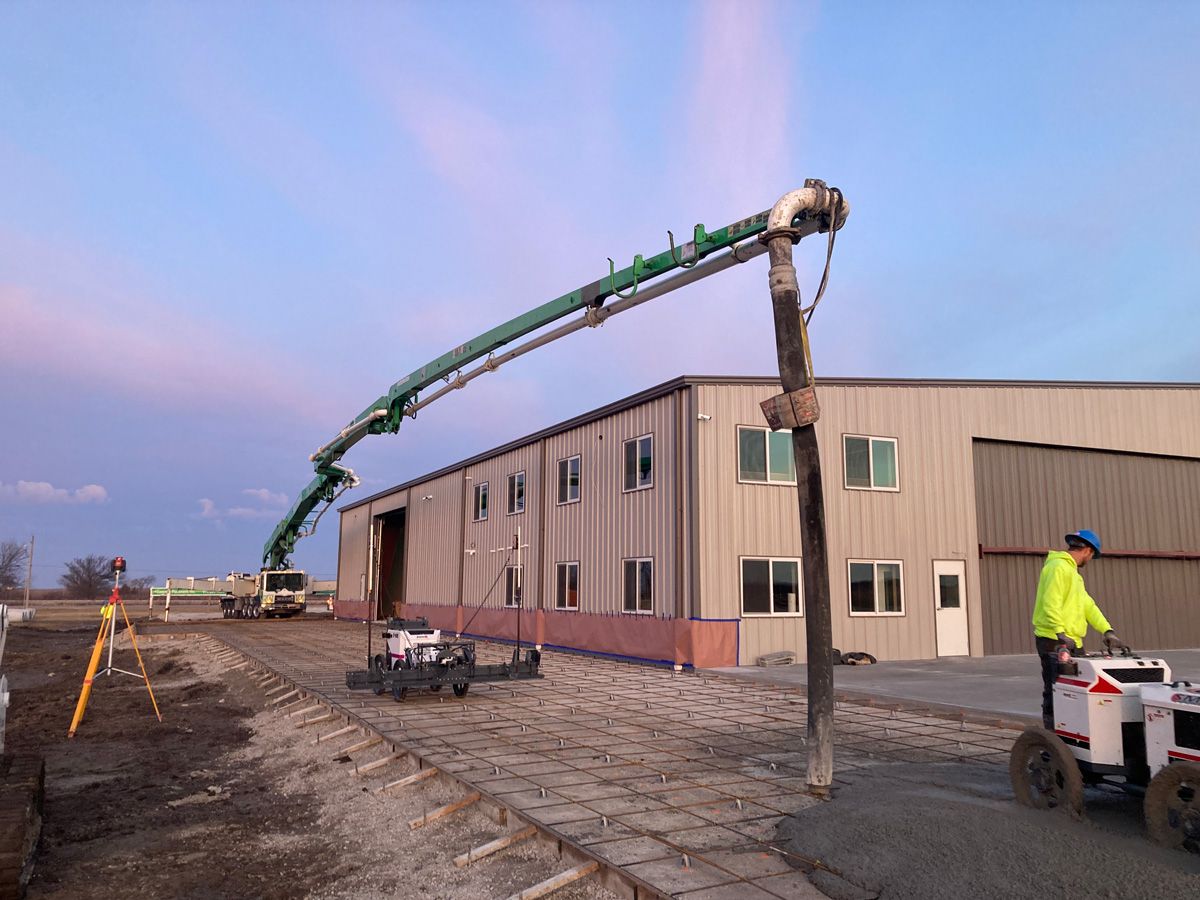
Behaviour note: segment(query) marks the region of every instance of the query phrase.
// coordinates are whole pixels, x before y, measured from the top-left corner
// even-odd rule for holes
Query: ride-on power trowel
[[[1064,811],[1076,818],[1082,817],[1084,785],[1110,784],[1144,798],[1144,812],[1149,836],[1158,843],[1200,854],[1200,687],[1184,681],[1172,681],[1169,666],[1161,659],[1141,658],[1126,650],[1124,656],[1089,654],[1061,659],[1054,689],[1054,730],[1028,728],[1014,743],[1008,768],[1016,800],[1024,806]]]

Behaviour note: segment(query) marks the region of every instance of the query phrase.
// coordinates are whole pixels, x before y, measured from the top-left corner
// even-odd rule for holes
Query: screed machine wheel
[[[1200,764],[1185,762],[1174,762],[1161,769],[1149,784],[1145,797],[1144,808],[1147,829],[1152,840],[1161,845],[1200,854]]]
[[[465,696],[468,692],[470,687],[470,682],[458,683],[453,684],[453,691],[455,696],[460,698]]]
[[[1024,731],[1014,744],[1010,757],[1009,768],[1010,779],[1017,802],[1023,806],[1068,812],[1073,818],[1081,818],[1083,810],[1083,779],[1077,762],[1065,744],[1054,734],[1044,728],[1029,728]]]

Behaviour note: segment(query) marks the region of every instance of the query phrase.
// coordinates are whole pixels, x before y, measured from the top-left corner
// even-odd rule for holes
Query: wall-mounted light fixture
[[[423,496],[420,498],[422,501],[430,501],[434,498],[432,494],[428,494]]]
[[[468,556],[473,556],[478,552],[474,549],[467,549],[463,552]]]
[[[698,413],[696,418],[700,421],[709,421],[713,418],[711,415],[702,413]]]

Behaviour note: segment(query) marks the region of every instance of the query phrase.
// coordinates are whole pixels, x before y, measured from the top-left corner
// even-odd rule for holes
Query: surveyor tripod
[[[113,665],[113,657],[115,641],[116,612],[119,608],[140,669],[140,677],[144,680],[157,720],[162,720],[136,640],[136,634],[132,627],[121,598],[119,585],[121,573],[125,570],[125,560],[118,556],[111,565],[115,578],[111,595],[103,608],[101,625],[83,682],[81,692],[67,737],[73,737],[84,715],[94,680],[105,675],[121,674],[137,678],[139,674],[118,668]],[[107,663],[103,669],[97,670],[107,642]]]

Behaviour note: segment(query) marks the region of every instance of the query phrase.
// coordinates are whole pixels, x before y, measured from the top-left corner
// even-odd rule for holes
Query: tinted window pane
[[[777,613],[799,613],[800,582],[799,577],[799,565],[793,561],[777,561],[772,564],[773,574],[772,585],[773,611]]]
[[[850,563],[850,588],[851,608],[852,612],[865,612],[869,613],[875,611],[874,587],[874,566],[870,563]]]
[[[743,606],[743,613],[752,614],[756,613],[763,614],[770,612],[769,589],[770,576],[769,572],[770,566],[769,561],[763,560],[743,559],[742,564]]]
[[[558,464],[558,494],[557,503],[565,503],[568,499],[568,472],[569,474],[568,460],[560,460]]]
[[[576,457],[569,461],[569,498],[571,501],[580,499],[580,482],[581,462],[580,458]]]
[[[745,481],[758,481],[763,482],[767,480],[766,457],[766,446],[763,432],[755,429],[739,429],[738,433],[739,445],[739,479]]]
[[[951,574],[939,574],[940,604],[942,608],[959,608],[961,603],[959,588],[959,576]]]
[[[900,565],[893,563],[881,563],[877,566],[880,583],[880,612],[902,612],[902,604],[900,570]]]
[[[639,610],[646,611],[652,610],[652,563],[648,561],[639,562],[639,588],[640,592],[639,597]]]
[[[625,560],[624,565],[624,585],[623,610],[632,612],[637,610],[637,562],[632,560]]]
[[[566,588],[567,566],[560,564],[557,567],[556,580],[555,606],[560,609],[566,607],[566,596],[567,592]]]
[[[635,489],[637,482],[637,441],[630,441],[623,444],[624,454],[624,488],[626,491]]]
[[[572,564],[567,566],[567,581],[566,602],[567,608],[574,609],[578,609],[578,580],[579,568],[578,564]]]
[[[790,431],[771,432],[767,434],[769,449],[770,481],[794,482],[796,478],[792,442],[792,435]]]
[[[891,441],[873,440],[872,445],[872,462],[874,486],[880,488],[896,488],[898,485],[896,459],[896,445]]]
[[[845,460],[846,486],[867,488],[871,486],[869,450],[870,440],[863,438],[845,437]]]
[[[652,485],[653,480],[652,465],[652,449],[653,445],[652,438],[648,437],[637,441],[638,453],[637,487],[646,487]]]

